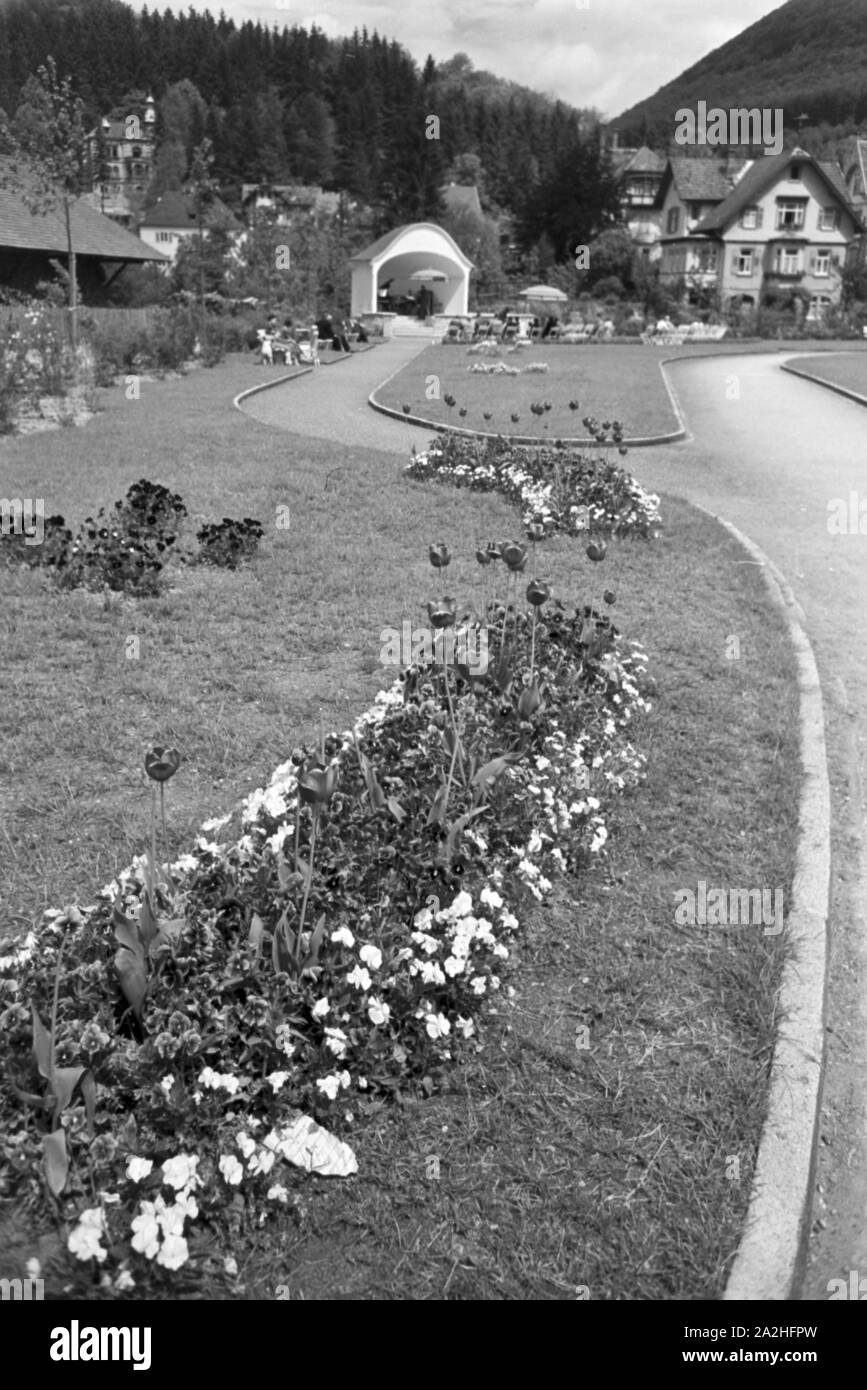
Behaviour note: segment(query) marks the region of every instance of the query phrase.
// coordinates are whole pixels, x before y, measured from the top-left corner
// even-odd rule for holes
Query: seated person
[[[349,328],[351,332],[357,334],[358,341],[363,344],[368,344],[369,338],[363,325],[359,320],[351,319],[349,322]]]
[[[333,346],[334,332],[334,322],[331,314],[326,313],[317,321],[316,326],[318,337],[320,342]]]
[[[351,347],[347,335],[347,327],[342,317],[333,321],[333,340],[332,345],[335,351],[351,352]]]

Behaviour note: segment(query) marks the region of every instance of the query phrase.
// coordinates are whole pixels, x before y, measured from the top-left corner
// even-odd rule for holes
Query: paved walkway
[[[409,457],[413,443],[419,450],[433,438],[434,431],[390,419],[373,410],[367,403],[368,395],[385,380],[399,370],[428,345],[430,338],[404,336],[382,342],[372,349],[322,367],[280,387],[254,395],[243,403],[243,409],[254,418],[307,436],[328,439],[345,444],[379,449]],[[322,354],[324,362],[330,363],[332,354],[326,348]]]

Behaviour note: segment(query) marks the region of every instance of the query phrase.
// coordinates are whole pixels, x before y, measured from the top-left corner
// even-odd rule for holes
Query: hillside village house
[[[336,215],[340,201],[340,193],[324,191],[319,185],[244,183],[241,190],[242,204],[247,222],[252,222],[260,211],[274,211],[276,224],[289,226],[300,217],[309,218],[317,227],[322,220]]]
[[[173,263],[176,258],[182,239],[198,233],[198,224],[194,202],[191,196],[181,191],[170,191],[163,195],[157,202],[142,218],[139,228],[139,236],[145,244],[159,251]],[[217,197],[210,206],[209,215],[218,213],[233,225],[233,233],[236,238],[241,236],[242,228],[232,216],[225,204]]]
[[[613,132],[611,145],[608,152],[616,176],[622,212],[630,236],[640,254],[652,261],[659,259],[659,242],[661,234],[661,222],[656,200],[666,166],[666,158],[645,146],[635,149],[619,148],[617,132]]]
[[[809,317],[816,317],[840,299],[842,270],[856,238],[865,227],[849,200],[842,174],[837,165],[817,160],[802,150],[796,149],[741,164],[703,159],[669,159],[658,196],[662,224],[660,279],[672,281],[683,276],[689,290],[716,289],[722,302],[757,307],[771,291],[797,287],[809,296]]]
[[[154,162],[156,109],[153,97],[148,96],[142,119],[134,115],[122,120],[102,119],[99,129],[95,128],[88,135],[90,157],[93,170],[93,190],[87,197],[88,205],[132,231],[152,175]]]

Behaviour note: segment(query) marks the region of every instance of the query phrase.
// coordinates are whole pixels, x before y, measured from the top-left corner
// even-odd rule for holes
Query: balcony
[[[801,269],[792,271],[770,270],[765,272],[765,277],[766,282],[770,283],[791,284],[796,283],[804,278],[805,272]]]

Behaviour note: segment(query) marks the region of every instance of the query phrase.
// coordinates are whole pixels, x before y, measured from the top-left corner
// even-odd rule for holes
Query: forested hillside
[[[699,99],[726,109],[736,107],[783,108],[786,127],[809,149],[867,126],[867,0],[790,0],[708,55],[651,96],[628,109],[613,122],[628,144],[631,139],[644,140],[661,149],[672,139],[676,110],[695,107]]]
[[[13,0],[0,9],[0,106],[13,113],[27,78],[50,53],[72,76],[94,122],[133,94],[154,93],[158,108],[157,138],[176,147],[162,154],[162,184],[178,178],[178,125],[167,118],[177,107],[177,83],[183,83],[185,114],[181,123],[185,158],[204,136],[210,136],[217,156],[213,174],[230,193],[244,181],[298,181],[342,190],[374,209],[381,226],[441,212],[438,190],[457,156],[476,154],[485,208],[514,212],[527,241],[545,234],[560,259],[572,238],[586,239],[606,216],[585,197],[583,209],[556,207],[556,194],[569,170],[584,171],[587,182],[608,198],[599,174],[593,112],[583,112],[474,69],[465,54],[438,65],[430,58],[421,66],[400,44],[366,31],[333,41],[315,29],[270,29],[257,22],[236,23],[207,14],[136,11],[117,0]],[[439,139],[426,138],[426,120],[431,113],[439,118]]]

